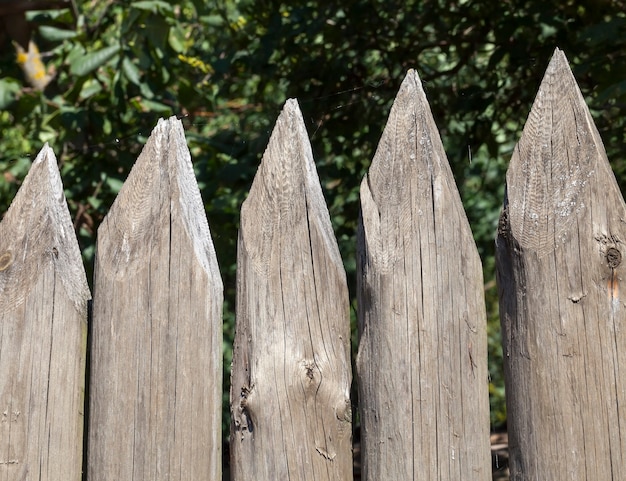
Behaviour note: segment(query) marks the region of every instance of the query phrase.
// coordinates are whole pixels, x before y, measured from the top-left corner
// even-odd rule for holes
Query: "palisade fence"
[[[53,150],[44,145],[0,225],[0,481],[220,480],[222,476],[221,429],[222,365],[222,285],[208,224],[180,122],[174,118],[158,122],[98,232],[93,301],[87,338],[89,290]],[[621,261],[626,235],[626,208],[592,119],[563,53],[556,49],[510,163],[496,246],[506,379],[511,480],[615,480],[626,467],[626,434],[621,429],[626,413],[626,307],[619,289],[625,271]],[[369,171],[361,186],[357,285],[360,344],[356,363],[361,431],[362,480],[487,480],[491,478],[486,322],[481,265],[469,225],[418,75],[411,69],[402,84]],[[233,480],[351,480],[353,475],[349,306],[346,278],[297,101],[289,99],[279,117],[242,212],[238,246],[236,326],[231,389],[230,473]],[[90,383],[85,396],[85,372],[88,359]]]

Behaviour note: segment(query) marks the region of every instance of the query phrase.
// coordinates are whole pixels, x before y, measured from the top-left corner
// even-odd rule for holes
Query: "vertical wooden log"
[[[489,428],[486,319],[481,265],[468,222],[435,124],[417,73],[410,69],[398,93],[369,172],[361,184],[362,217],[358,235],[358,305],[360,341],[357,365],[361,427],[363,480],[491,480]]]
[[[350,337],[346,278],[317,175],[304,123],[296,100],[288,100],[278,119],[249,195],[242,207],[238,245],[237,320],[232,372],[231,402],[232,416],[231,439],[231,467],[234,480],[352,480],[350,384],[351,370],[349,347]]]
[[[90,295],[78,245],[65,199],[55,156],[51,148],[46,144],[38,155],[0,226],[0,480],[77,481],[81,480],[86,344],[87,305]]]
[[[512,480],[607,480],[620,478],[626,466],[626,431],[622,427],[626,418],[626,340],[624,295],[619,286],[626,274],[622,260],[626,238],[626,207],[610,167],[602,142],[563,52],[557,49],[548,67],[520,139],[514,151],[507,175],[507,191],[497,236],[497,267],[503,335]]]
[[[98,232],[92,329],[88,463],[89,481],[112,480],[156,481],[221,480],[222,311],[222,285],[204,208],[196,182],[181,122],[172,118],[159,121]]]

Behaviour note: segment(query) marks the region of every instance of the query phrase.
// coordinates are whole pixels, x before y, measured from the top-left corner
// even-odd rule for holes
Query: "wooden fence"
[[[93,301],[87,344],[89,291],[54,155],[47,145],[41,150],[0,226],[0,481],[25,480],[221,480],[222,286],[210,233],[180,121],[173,119],[159,121],[98,232]],[[626,467],[626,434],[621,431],[626,408],[626,368],[619,365],[626,352],[625,303],[620,299],[621,251],[626,234],[626,210],[597,131],[562,51],[555,51],[511,162],[497,240],[498,279],[503,331],[512,480],[615,480]],[[482,270],[471,231],[418,75],[410,70],[400,89],[370,169],[361,186],[362,209],[358,232],[358,312],[360,343],[356,364],[362,448],[362,480],[487,480],[491,478],[486,331]],[[320,186],[302,116],[295,100],[288,100],[279,117],[249,195],[242,207],[238,249],[236,326],[231,389],[230,467],[233,480],[351,480],[353,475],[349,306],[345,273]],[[84,397],[86,360],[91,382]]]

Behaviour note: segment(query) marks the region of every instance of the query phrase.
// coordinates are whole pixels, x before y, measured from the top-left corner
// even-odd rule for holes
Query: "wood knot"
[[[342,403],[341,401],[337,407],[336,406],[335,413],[336,417],[339,421],[343,422],[352,423],[352,412],[351,403],[349,399],[344,399]]]
[[[11,266],[13,260],[11,251],[8,251],[6,252],[0,256],[0,272],[5,270]]]
[[[607,251],[606,255],[608,266],[612,269],[614,269],[620,265],[622,260],[622,256],[620,251],[618,249],[614,248],[609,248]]]
[[[301,363],[301,368],[304,375],[309,383],[316,381],[316,374],[319,373],[319,369],[314,360],[303,360]]]

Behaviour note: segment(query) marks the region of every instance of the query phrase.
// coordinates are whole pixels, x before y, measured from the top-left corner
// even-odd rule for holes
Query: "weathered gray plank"
[[[360,339],[357,366],[364,480],[488,480],[491,476],[489,441],[489,423],[486,319],[481,265],[468,222],[435,124],[417,73],[410,69],[398,93],[369,172],[361,184],[362,218],[359,229],[357,290]]]
[[[624,367],[626,341],[624,296],[619,289],[625,271],[621,258],[626,238],[626,209],[595,125],[562,51],[557,49],[548,67],[520,139],[514,151],[507,175],[507,191],[497,237],[497,266],[504,349],[512,480],[611,480],[620,478],[626,467],[626,433],[622,427],[626,418],[626,371]]]
[[[65,198],[55,156],[51,148],[46,144],[36,158],[30,170],[0,225],[0,480],[75,481],[81,480],[86,344],[87,302],[90,297],[82,261]]]
[[[349,348],[350,337],[346,278],[317,175],[304,123],[296,101],[288,100],[278,119],[249,195],[242,207],[238,251],[237,319],[232,371],[231,403],[232,417],[231,440],[231,467],[234,480],[352,480],[350,385],[351,371]]]
[[[98,232],[92,324],[88,472],[89,481],[109,480],[220,480],[221,476],[222,315],[222,285],[203,204],[199,194],[181,122],[172,118],[159,121]]]

